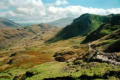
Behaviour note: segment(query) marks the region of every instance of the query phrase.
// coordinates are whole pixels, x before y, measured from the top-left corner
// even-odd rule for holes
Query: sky
[[[78,17],[83,14],[87,13],[94,14],[102,15],[115,14],[119,14],[120,12],[120,0],[0,0],[0,17],[4,17],[14,21],[15,22],[23,24],[26,23],[42,23],[51,22],[62,18],[71,17]]]

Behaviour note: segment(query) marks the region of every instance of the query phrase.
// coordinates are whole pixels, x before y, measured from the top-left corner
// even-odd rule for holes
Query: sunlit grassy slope
[[[16,48],[17,51],[16,51],[14,56],[10,56],[15,52],[13,50],[5,51],[6,52],[2,51],[4,52],[1,51],[0,55],[2,58],[0,59],[1,63],[0,69],[1,73],[1,76],[2,78],[7,79],[14,79],[12,78],[18,75],[23,74],[28,70],[26,69],[32,68],[37,65],[45,63],[54,61],[53,54],[54,56],[55,52],[59,51],[63,51],[63,50],[65,51],[72,50],[74,46],[75,47],[80,48],[80,42],[85,38],[83,37],[76,37],[74,38],[70,38],[72,39],[60,41],[56,43],[48,44],[40,43],[34,46],[31,46],[26,49],[23,48],[23,49]],[[21,73],[19,74],[15,74],[17,75],[13,74],[16,73],[13,71],[17,71]],[[59,61],[57,64],[57,66],[60,65],[62,64],[60,63],[59,65]],[[47,70],[47,66],[45,70],[43,68],[43,71]],[[3,74],[5,73],[5,78],[4,75],[2,75]],[[53,66],[56,66],[56,65],[53,64]],[[51,66],[52,64],[50,63],[50,64]],[[49,67],[49,66],[48,64],[48,69]],[[55,68],[54,68],[54,69],[58,70]],[[10,76],[8,77],[6,77],[6,76]],[[65,64],[64,62],[63,65]],[[10,74],[12,75],[9,75]]]
[[[34,80],[51,79],[59,80],[60,79],[64,80],[69,79],[76,80],[81,79],[79,80],[89,79],[93,80],[100,79],[104,79],[102,80],[108,79],[113,80],[120,79],[119,75],[120,67],[118,66],[114,66],[110,64],[105,63],[91,62],[89,63],[85,62],[81,59],[88,51],[87,45],[83,44],[84,45],[80,45],[80,44],[84,38],[85,37],[75,37],[68,40],[63,40],[55,43],[49,44],[48,43],[44,44],[44,43],[31,47],[26,50],[25,50],[22,52],[18,52],[16,56],[10,58],[13,58],[13,61],[11,65],[8,64],[8,66],[6,69],[6,70],[1,71],[0,75],[1,79],[8,79],[6,80],[13,79],[19,79]],[[78,60],[67,62],[56,62],[52,56],[59,51],[61,52],[66,51],[74,51],[77,56],[72,58],[74,58]],[[21,61],[20,63],[20,59],[22,59],[25,58],[23,62]],[[24,57],[28,56],[27,57],[27,58]],[[49,60],[49,61],[46,60],[50,59]],[[4,65],[5,67],[4,63],[2,66]],[[20,64],[17,64],[18,63]]]
[[[86,37],[87,36],[80,36],[76,35],[81,32],[77,31],[77,32],[72,31],[70,32],[75,33],[73,37],[73,34],[65,34],[65,36],[68,36],[67,40],[63,40],[63,39],[52,43],[50,42],[45,42],[47,39],[52,37],[57,33],[52,33],[41,35],[45,38],[44,39],[40,39],[38,38],[42,36],[37,35],[23,39],[16,43],[8,49],[2,50],[0,52],[0,79],[9,80],[15,79],[16,80],[65,80],[101,80],[99,79],[106,80],[120,80],[120,75],[119,77],[120,70],[120,66],[118,65],[114,65],[110,63],[95,61],[86,61],[86,59],[88,60],[91,58],[88,58],[94,54],[94,47],[92,51],[89,51],[88,44],[81,44],[84,39],[85,41]],[[105,23],[103,24],[104,28],[100,28],[103,30],[97,31],[97,36],[100,35],[101,37],[97,39],[95,41],[93,40],[89,43],[95,47],[95,48],[101,52],[109,52],[109,53],[113,52],[117,53],[118,57],[120,57],[119,45],[120,35],[119,23],[119,19],[115,19],[119,17],[115,17],[111,20],[116,22],[111,22],[111,24]],[[95,15],[91,16],[88,13],[87,16],[89,16],[94,19],[94,17],[96,17],[96,21],[87,21],[86,23],[94,22],[97,23],[93,25],[91,26],[96,28],[96,26],[102,24],[99,20],[101,20],[101,17],[97,17]],[[56,61],[56,57],[64,59],[64,61]],[[78,19],[73,22],[83,21]],[[105,35],[101,35],[101,32],[106,34]],[[86,13],[84,16],[86,18]],[[86,29],[84,32],[88,31]],[[94,36],[91,36],[91,38],[96,36]]]

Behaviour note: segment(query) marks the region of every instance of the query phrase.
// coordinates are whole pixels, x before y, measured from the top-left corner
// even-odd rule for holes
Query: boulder
[[[11,57],[16,56],[16,53],[13,53],[9,56]]]
[[[63,57],[56,57],[55,60],[61,62],[65,62],[67,60]]]
[[[71,58],[75,53],[72,51],[65,51],[61,52],[56,52],[53,57],[54,57],[56,61],[63,62],[64,62]]]
[[[63,51],[65,52],[56,52],[53,57],[62,56],[67,55],[71,55],[76,54],[72,51],[66,51],[68,52]]]

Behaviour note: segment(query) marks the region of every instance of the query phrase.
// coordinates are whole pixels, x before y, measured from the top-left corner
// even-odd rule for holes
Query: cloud
[[[42,16],[45,15],[45,9],[44,5],[41,0],[10,0],[10,2],[9,2],[12,7],[14,7],[14,11],[12,11],[18,14],[21,14],[29,16],[35,15],[36,16],[40,16],[38,15]],[[15,3],[20,3],[18,4]]]
[[[67,5],[69,3],[65,0],[56,0],[55,5],[59,6],[62,5]]]
[[[113,9],[109,9],[106,11],[110,14],[111,13],[117,14],[120,14],[120,8],[111,8]]]
[[[49,3],[49,6],[48,3],[43,3],[42,0],[1,0],[0,4],[2,5],[0,9],[4,9],[3,10],[8,8],[7,12],[6,10],[4,11],[0,11],[0,16],[2,17],[6,17],[16,22],[21,23],[34,23],[49,22],[59,19],[67,17],[77,17],[85,13],[97,14],[101,15],[105,15],[112,14],[110,13],[116,14],[120,13],[120,8],[105,9],[95,8],[89,7],[85,7],[78,5],[79,6],[75,5],[67,5],[68,4],[67,0],[57,0],[53,3]],[[59,6],[61,5],[65,5],[67,6]],[[6,8],[3,7],[7,6],[6,7]]]
[[[7,1],[8,2],[7,0],[1,0],[0,3],[0,9],[4,10],[2,9],[8,9]]]

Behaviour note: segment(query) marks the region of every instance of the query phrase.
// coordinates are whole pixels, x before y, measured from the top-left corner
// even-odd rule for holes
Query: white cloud
[[[5,0],[1,0],[0,3],[0,9],[8,9],[7,2],[9,1]]]
[[[13,6],[19,7],[23,6],[24,7],[30,7],[30,8],[35,6],[39,7],[43,7],[44,6],[41,0],[9,0],[9,4]]]
[[[69,5],[62,7],[59,5],[64,5],[68,4],[67,0],[56,0],[56,2],[52,3],[48,3],[52,5],[44,4],[42,1],[42,0],[3,0],[0,3],[1,4],[2,4],[1,8],[4,9],[6,9],[2,7],[6,6],[6,8],[11,7],[14,9],[9,9],[9,10],[4,12],[0,12],[0,16],[9,18],[17,22],[22,23],[35,23],[48,22],[56,20],[61,18],[70,17],[77,17],[81,15],[82,14],[87,13],[103,15],[112,14],[110,13],[116,14],[120,13],[120,8],[105,9],[94,8],[90,7],[89,8],[78,5],[78,6],[73,5]],[[6,1],[7,1],[7,5],[6,2]]]
[[[32,15],[39,16],[40,15],[41,16],[45,15],[45,9],[44,5],[41,0],[10,0],[10,2],[9,2],[11,6],[15,8],[13,12],[18,13],[16,14],[21,14],[29,16],[34,16]],[[15,3],[20,3],[18,4]]]
[[[109,13],[120,14],[120,8],[116,8],[114,9],[113,7],[112,9],[108,9],[107,12]]]
[[[56,0],[55,6],[56,5],[58,6],[63,5],[67,5],[69,3],[65,0]]]

